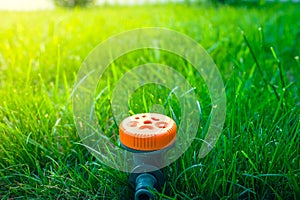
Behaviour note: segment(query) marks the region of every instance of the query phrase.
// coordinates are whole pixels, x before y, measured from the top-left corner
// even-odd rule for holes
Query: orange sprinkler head
[[[153,113],[141,113],[143,114],[138,114],[125,118],[121,123],[119,127],[120,140],[123,145],[131,149],[139,151],[153,151],[163,149],[171,145],[175,141],[176,137],[176,129],[177,131],[176,123],[172,119],[167,116],[161,114]]]

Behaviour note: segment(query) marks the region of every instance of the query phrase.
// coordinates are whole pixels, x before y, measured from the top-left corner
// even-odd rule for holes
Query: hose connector
[[[135,196],[135,200],[145,200],[154,199],[154,198],[151,192],[149,192],[154,190],[154,186],[157,182],[156,178],[152,175],[148,173],[143,173],[145,174],[140,174],[136,179],[136,187]]]
[[[153,192],[154,190],[161,191],[162,188],[165,182],[164,177],[164,176],[161,170],[152,165],[143,164],[135,167],[132,171],[129,178],[131,186],[135,189],[135,200],[154,199]],[[149,172],[143,172],[145,171],[151,171]]]

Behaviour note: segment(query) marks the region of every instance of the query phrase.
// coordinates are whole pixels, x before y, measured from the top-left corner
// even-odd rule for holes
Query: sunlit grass
[[[202,160],[197,157],[201,144],[201,129],[191,148],[177,161],[164,169],[167,181],[162,194],[156,194],[162,199],[238,199],[299,199],[300,166],[299,113],[300,100],[299,29],[300,5],[274,5],[263,8],[249,8],[222,6],[216,7],[203,7],[178,5],[168,6],[107,7],[93,8],[85,10],[60,10],[25,13],[1,12],[0,41],[0,196],[4,198],[51,198],[130,199],[133,192],[130,188],[126,173],[119,172],[102,165],[82,146],[74,125],[70,98],[77,71],[82,61],[97,44],[112,35],[132,28],[156,26],[170,28],[188,35],[204,46],[218,65],[225,84],[228,104],[226,121],[222,135],[215,148]],[[167,54],[162,56],[164,63],[177,67],[196,88],[196,92],[203,103],[203,123],[207,120],[210,108],[205,86],[184,62]],[[132,98],[129,105],[132,112],[141,112],[149,110],[151,105],[159,103],[164,105],[169,89],[160,93],[148,85],[136,92]],[[99,102],[99,121],[114,135],[117,131],[109,109],[109,98],[115,82],[119,78],[117,65],[107,72],[108,89],[106,98]],[[119,60],[115,64],[136,65],[141,63],[133,53]],[[173,108],[176,103],[166,105],[168,113]],[[149,52],[149,59],[153,58]]]

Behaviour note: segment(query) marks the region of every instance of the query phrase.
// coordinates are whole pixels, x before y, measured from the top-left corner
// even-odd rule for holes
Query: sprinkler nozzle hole
[[[151,119],[155,121],[159,121],[159,118],[151,117]]]
[[[154,124],[159,128],[165,128],[169,125],[168,124],[167,122],[158,122]]]
[[[128,126],[132,127],[136,127],[138,123],[138,121],[132,121],[128,123]]]
[[[153,126],[149,125],[144,125],[138,128],[142,130],[143,129],[150,129],[150,130],[154,129]]]
[[[142,123],[147,124],[152,124],[152,121],[150,120],[146,120]]]

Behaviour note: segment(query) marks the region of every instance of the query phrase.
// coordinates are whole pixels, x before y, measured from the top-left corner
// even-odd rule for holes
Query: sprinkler
[[[135,190],[135,200],[144,200],[155,199],[151,191],[156,190],[160,191],[165,182],[163,172],[158,168],[164,161],[164,156],[166,151],[173,147],[176,139],[176,123],[169,117],[161,114],[153,113],[141,113],[125,118],[121,123],[119,127],[120,141],[123,148],[134,153],[133,159],[135,167],[131,172],[129,179],[131,185]]]

